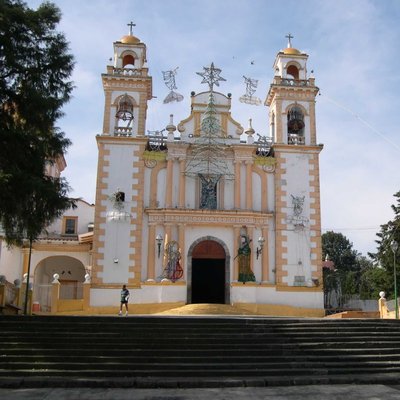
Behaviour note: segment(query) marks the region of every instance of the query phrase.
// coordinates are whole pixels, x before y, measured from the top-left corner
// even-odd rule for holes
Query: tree
[[[346,296],[351,295],[358,294],[359,287],[360,271],[361,267],[360,256],[357,251],[353,249],[353,245],[343,234],[329,231],[322,235],[322,252],[324,261],[329,256],[329,263],[325,263],[323,270],[324,290],[325,306],[330,308],[334,303],[341,307]]]
[[[393,285],[391,277],[388,274],[386,270],[380,267],[372,265],[364,270],[363,271],[360,281],[360,299],[379,299],[379,292],[384,291],[388,297],[393,291],[392,287]]]
[[[324,260],[328,254],[330,260],[334,263],[336,270],[343,271],[352,271],[359,270],[359,265],[357,262],[357,258],[358,252],[353,249],[353,245],[343,234],[334,232],[332,231],[328,231],[322,235],[322,248],[323,258]]]
[[[64,154],[70,142],[56,126],[56,121],[63,115],[62,107],[69,99],[73,88],[72,82],[68,81],[73,69],[73,57],[68,52],[68,45],[64,36],[55,30],[61,16],[59,9],[52,3],[43,3],[37,10],[33,10],[20,0],[0,0],[0,177],[0,222],[5,233],[6,241],[10,244],[21,244],[25,236],[32,242],[53,219],[61,215],[63,211],[74,205],[74,201],[67,197],[69,187],[64,178],[54,177],[46,175],[46,164],[54,162],[60,155]]]
[[[400,248],[400,191],[394,194],[395,199],[396,197],[397,204],[393,204],[391,207],[394,213],[394,218],[381,226],[380,232],[377,235],[379,239],[375,241],[378,244],[376,253],[369,253],[370,257],[374,260],[376,264],[380,266],[386,270],[389,277],[390,277],[391,283],[387,289],[387,295],[393,293],[394,262],[396,257],[396,261],[400,261],[399,257],[400,253],[398,248],[395,255],[393,252],[392,243],[396,241]],[[396,267],[397,282],[399,282],[399,275],[400,271],[396,262]]]

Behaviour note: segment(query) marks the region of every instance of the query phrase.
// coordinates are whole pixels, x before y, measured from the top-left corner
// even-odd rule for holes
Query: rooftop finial
[[[133,33],[132,31],[133,27],[137,25],[135,24],[131,21],[131,22],[127,24],[129,27],[129,34],[131,37]]]
[[[288,33],[285,37],[288,38],[288,43],[287,47],[289,48],[293,48],[292,47],[291,39],[295,37],[292,35],[290,34],[292,33]]]

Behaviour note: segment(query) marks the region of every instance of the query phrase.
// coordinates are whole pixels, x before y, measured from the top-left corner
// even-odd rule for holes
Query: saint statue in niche
[[[255,276],[252,270],[250,265],[251,257],[251,252],[250,243],[251,241],[247,235],[248,234],[241,234],[240,239],[241,243],[236,257],[239,258],[239,274],[238,281],[244,283],[248,281],[255,281]]]
[[[201,181],[201,192],[200,205],[200,209],[217,209],[217,183],[221,177],[220,175],[214,176],[205,176],[202,174],[198,174]]]

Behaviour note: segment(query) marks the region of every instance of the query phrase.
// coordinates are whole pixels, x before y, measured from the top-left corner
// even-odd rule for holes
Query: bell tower
[[[134,25],[132,22],[128,24],[129,28],[129,34],[124,36],[118,41],[113,44],[114,49],[113,64],[108,66],[106,74],[102,74],[102,80],[105,97],[105,102],[103,126],[103,135],[120,136],[143,136],[145,132],[145,125],[147,110],[147,103],[152,97],[152,80],[148,73],[146,53],[146,45],[131,33]]]
[[[148,102],[152,97],[152,79],[147,68],[146,45],[132,34],[133,23],[129,23],[129,35],[124,36],[113,44],[114,56],[110,60],[113,64],[107,66],[106,73],[102,74],[102,80],[105,97],[105,101],[102,133],[97,135],[98,159],[93,253],[92,284],[98,291],[119,288],[123,282],[132,288],[140,286],[143,227],[141,223],[143,214],[144,180],[144,167],[142,157],[147,141],[145,133]],[[104,292],[95,296],[105,296]]]
[[[289,33],[287,48],[278,52],[273,66],[274,76],[265,103],[269,108],[270,134],[274,141],[273,149],[276,160],[275,187],[275,241],[276,283],[278,287],[302,286],[318,292],[318,299],[323,305],[322,286],[320,197],[319,170],[319,155],[323,145],[317,145],[315,115],[315,99],[319,89],[315,85],[315,79],[308,74],[307,65],[308,55],[291,46],[293,36]]]

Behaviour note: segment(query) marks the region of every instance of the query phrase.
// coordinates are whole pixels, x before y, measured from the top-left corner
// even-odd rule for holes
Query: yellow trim
[[[272,157],[254,156],[253,157],[254,163],[255,165],[266,166],[275,166],[277,161],[276,160],[276,159]]]
[[[305,317],[324,317],[325,313],[324,309],[310,308],[290,306],[286,305],[265,304],[233,303],[232,305],[237,308],[245,310],[251,313],[262,315],[275,316],[282,316]]]
[[[151,151],[145,150],[143,153],[143,159],[146,160],[165,161],[167,157],[167,153],[163,151]]]
[[[70,242],[72,241],[65,241],[59,240],[61,241],[46,243],[45,241],[37,242],[33,244],[32,248],[37,251],[58,252],[62,253],[81,252],[86,252],[90,251],[91,247],[90,243],[79,243],[76,241]]]
[[[323,292],[323,288],[322,285],[318,286],[314,286],[310,287],[306,286],[293,286],[277,285],[276,287],[276,291],[279,292]]]

